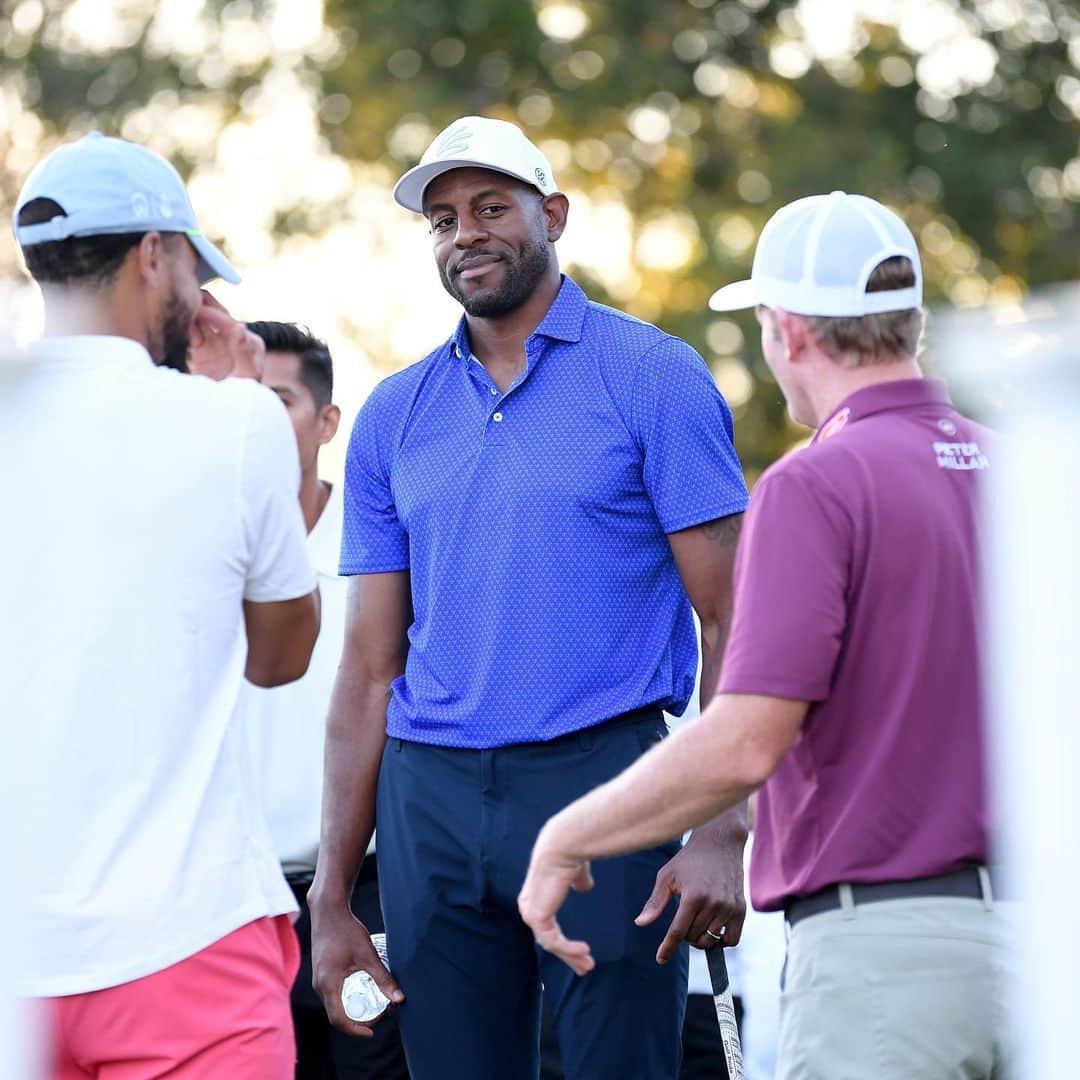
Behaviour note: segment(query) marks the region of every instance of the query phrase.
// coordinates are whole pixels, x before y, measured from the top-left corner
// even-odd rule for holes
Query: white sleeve
[[[273,602],[293,599],[311,593],[317,581],[307,550],[307,536],[299,501],[300,468],[296,438],[284,408],[276,395],[254,383],[243,449],[242,476],[243,521],[247,558],[244,599],[255,602]]]

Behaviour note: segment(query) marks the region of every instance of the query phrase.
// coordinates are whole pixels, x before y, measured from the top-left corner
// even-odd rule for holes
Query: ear
[[[165,272],[166,253],[164,241],[162,235],[158,232],[148,232],[142,237],[136,250],[136,260],[139,276],[146,284],[156,288],[160,283]]]
[[[333,439],[338,429],[341,415],[340,408],[334,404],[329,404],[323,408],[319,420],[319,445],[325,445]]]
[[[812,335],[809,320],[804,316],[788,312],[782,309],[776,308],[773,312],[776,328],[783,344],[789,361],[796,362],[804,355]]]
[[[557,192],[543,198],[541,205],[541,209],[546,227],[547,239],[552,242],[557,241],[564,232],[567,222],[569,205],[567,197],[562,192]]]

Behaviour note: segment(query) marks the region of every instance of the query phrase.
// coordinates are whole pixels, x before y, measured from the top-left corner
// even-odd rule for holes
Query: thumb
[[[378,956],[376,962],[367,967],[367,971],[383,994],[393,1003],[400,1004],[404,999],[404,995],[396,981]]]
[[[585,862],[570,887],[575,891],[580,892],[587,892],[592,890],[594,886],[594,882],[589,864]]]
[[[666,907],[671,898],[674,894],[667,877],[663,876],[658,876],[653,890],[639,914],[634,921],[637,926],[644,926],[653,922]]]

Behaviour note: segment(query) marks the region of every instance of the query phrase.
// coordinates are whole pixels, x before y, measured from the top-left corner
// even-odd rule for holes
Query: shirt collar
[[[561,288],[545,316],[534,333],[551,339],[569,342],[576,342],[580,340],[588,301],[583,291],[570,277],[563,275]]]
[[[152,359],[143,345],[130,338],[110,335],[73,335],[46,337],[32,343],[27,349],[27,355],[34,360],[64,359],[77,358],[81,360],[97,363],[152,364]]]
[[[541,336],[560,341],[577,342],[581,337],[583,324],[589,301],[582,289],[568,275],[563,275],[560,289],[540,324],[530,337]],[[467,359],[471,354],[466,318],[463,314],[449,343],[452,352],[462,359]]]
[[[818,428],[811,442],[823,441],[836,434],[847,424],[877,413],[935,404],[950,407],[951,402],[945,382],[936,378],[914,378],[878,383],[861,389],[846,396]]]
[[[343,506],[342,485],[336,483],[331,486],[330,494],[322,512],[308,536],[307,547],[312,563],[319,574],[333,577],[338,575],[338,571],[343,523]]]

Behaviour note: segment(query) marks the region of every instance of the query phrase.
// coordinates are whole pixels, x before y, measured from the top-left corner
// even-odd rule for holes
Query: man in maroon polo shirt
[[[913,236],[898,216],[869,198],[836,192],[799,200],[776,213],[760,235],[751,279],[719,290],[710,304],[717,310],[757,307],[764,354],[796,421],[816,429],[812,444],[768,469],[753,494],[737,556],[734,620],[717,693],[704,715],[619,776],[553,817],[538,836],[519,906],[540,941],[582,974],[592,967],[588,943],[566,940],[554,917],[568,890],[590,887],[589,860],[637,850],[705,820],[761,786],[750,882],[755,907],[785,910],[790,927],[778,1078],[932,1079],[1003,1076],[1005,1015],[996,905],[989,873],[979,648],[977,486],[991,459],[988,432],[953,410],[942,382],[922,378],[915,357],[922,328],[920,263]]]

